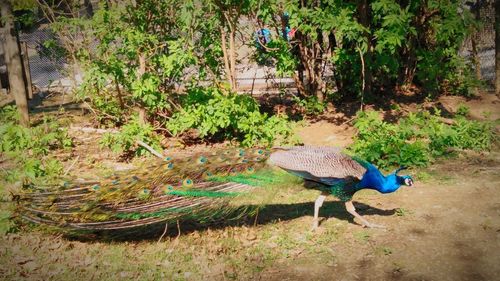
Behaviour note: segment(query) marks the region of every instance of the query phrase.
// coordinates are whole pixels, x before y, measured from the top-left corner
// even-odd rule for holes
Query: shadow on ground
[[[278,204],[272,204],[261,206],[253,205],[243,206],[242,209],[250,210],[254,210],[258,209],[257,215],[246,216],[242,217],[240,209],[228,214],[223,218],[208,222],[186,221],[180,222],[178,226],[175,222],[168,224],[168,228],[164,222],[123,230],[70,233],[65,236],[70,240],[89,241],[97,240],[104,241],[139,241],[156,240],[160,237],[171,238],[181,235],[186,235],[196,231],[200,231],[220,229],[228,227],[241,226],[254,227],[260,225],[271,224],[281,221],[288,221],[305,216],[313,217],[313,210],[314,202],[308,203]],[[324,202],[319,214],[323,219],[334,218],[354,223],[353,217],[347,213],[343,202],[340,201]],[[396,209],[383,210],[372,206],[360,203],[355,203],[355,205],[361,215],[393,216],[396,212]],[[235,217],[239,219],[230,219]]]

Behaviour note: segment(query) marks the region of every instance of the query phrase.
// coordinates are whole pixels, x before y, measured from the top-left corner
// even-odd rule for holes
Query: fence
[[[495,20],[495,9],[494,4],[495,0],[479,0],[481,1],[466,2],[466,8],[471,10],[471,11],[480,21],[480,25],[479,30],[466,39],[461,49],[461,54],[473,61],[474,46],[476,49],[477,55],[479,62],[481,77],[482,80],[488,82],[488,85],[492,86],[495,78],[495,32],[494,28]]]
[[[42,25],[32,32],[20,34],[20,41],[26,42],[28,53],[31,77],[33,86],[43,91],[52,88],[56,88],[60,90],[68,90],[74,85],[73,80],[69,78],[69,66],[63,58],[54,58],[44,55],[43,43],[47,40],[56,40],[56,38],[45,25]],[[460,54],[473,62],[475,52],[479,63],[480,71],[482,80],[486,81],[488,85],[492,86],[495,78],[495,34],[494,27],[495,17],[494,0],[477,0],[479,1],[465,2],[463,7],[472,11],[481,22],[479,30],[474,34],[465,40],[461,49]],[[240,78],[238,82],[243,88],[252,88],[256,87],[264,90],[276,87],[277,80],[272,79],[272,70],[265,71],[262,69],[250,69],[241,67]],[[290,79],[279,80],[277,84],[289,84],[294,82]],[[0,55],[0,84],[1,86],[3,68]]]

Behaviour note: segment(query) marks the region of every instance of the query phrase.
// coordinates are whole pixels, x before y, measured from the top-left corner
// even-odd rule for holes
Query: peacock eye
[[[183,187],[184,186],[185,187],[189,187],[193,186],[193,180],[188,178],[186,179],[182,182]]]
[[[201,156],[200,158],[199,156],[198,162],[199,164],[203,164],[207,162],[207,158],[203,156]]]

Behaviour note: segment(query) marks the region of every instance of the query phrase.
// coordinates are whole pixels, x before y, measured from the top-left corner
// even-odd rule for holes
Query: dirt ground
[[[122,242],[76,241],[54,234],[38,231],[12,233],[0,238],[0,279],[5,280],[417,280],[500,280],[500,152],[497,145],[492,152],[480,153],[467,152],[455,159],[443,159],[427,168],[410,170],[416,181],[415,186],[402,188],[394,194],[383,195],[368,191],[355,196],[355,202],[360,214],[373,223],[385,225],[386,229],[366,229],[357,224],[335,198],[328,198],[320,212],[322,219],[320,230],[312,234],[310,230],[314,200],[319,193],[294,187],[277,194],[273,202],[281,204],[269,212],[271,218],[263,218],[265,211],[255,225],[247,224],[201,229],[175,236],[169,236],[157,243],[157,237],[151,240]],[[76,148],[67,155],[65,165],[70,165],[75,156],[90,159],[78,162],[74,170],[89,170],[112,165],[116,168],[133,164],[116,164],[117,157],[96,145],[100,133],[88,133],[74,129],[69,131],[75,138]],[[348,145],[355,130],[348,124],[336,125],[324,120],[309,123],[298,132],[305,144],[318,145]],[[498,120],[500,104],[494,95],[486,94],[478,99],[470,100],[454,97],[445,97],[440,101],[444,108],[452,112],[461,104],[469,106],[471,118]],[[81,128],[90,125],[75,117]]]
[[[370,208],[361,212],[369,220],[387,226],[385,230],[376,229],[362,230],[356,224],[349,224],[341,241],[331,246],[332,256],[331,260],[316,260],[312,257],[299,258],[274,267],[264,274],[263,280],[500,280],[500,198],[499,194],[500,182],[500,162],[499,153],[490,156],[476,155],[456,161],[448,161],[435,165],[428,171],[436,174],[437,180],[419,181],[413,188],[406,188],[390,195],[357,198],[357,202],[385,210],[385,215],[371,214]],[[323,227],[334,227],[336,218],[329,218]],[[395,216],[389,214],[402,207],[405,211]]]
[[[361,238],[351,234],[361,230],[358,225],[350,224],[341,242],[331,247],[333,258],[329,260],[315,260],[310,257],[298,259],[270,269],[262,280],[500,280],[500,154],[498,150],[491,153],[464,155],[458,159],[442,160],[421,173],[415,187],[409,187],[389,195],[380,195],[367,198],[360,197],[357,201],[392,213],[399,208],[407,210],[396,219],[391,215],[370,214],[371,207],[364,211],[367,219],[387,226],[387,230],[371,229],[366,231]],[[469,118],[481,120],[498,120],[500,116],[500,103],[495,95],[483,94],[480,98],[468,100],[464,98],[451,96],[441,97],[439,103],[448,111],[455,112],[461,104],[470,108]],[[350,143],[353,130],[350,126],[337,126],[321,121],[302,129],[299,134],[307,145],[337,145],[344,146]],[[433,180],[425,179],[432,174]]]

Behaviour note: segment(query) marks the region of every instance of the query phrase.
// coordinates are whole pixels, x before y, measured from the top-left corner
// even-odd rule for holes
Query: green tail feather
[[[42,189],[34,187],[21,194],[19,204],[20,213],[39,223],[50,223],[64,227],[70,227],[73,223],[76,228],[101,229],[112,229],[127,226],[141,226],[144,220],[158,222],[162,221],[194,219],[199,221],[210,220],[225,215],[232,217],[244,216],[253,210],[247,206],[259,205],[262,195],[252,187],[268,187],[282,184],[289,180],[287,173],[269,169],[265,162],[270,154],[268,150],[256,149],[228,149],[210,153],[199,153],[186,157],[169,157],[135,170],[117,173],[100,181],[91,181],[84,183],[66,184],[62,186],[47,187]],[[245,200],[258,198],[256,205],[253,199],[249,205]]]
[[[217,191],[195,190],[184,190],[186,191],[179,190],[175,190],[167,193],[169,195],[173,195],[187,197],[200,197],[217,198],[230,197],[234,197],[240,194],[241,193],[233,192],[221,192]]]

